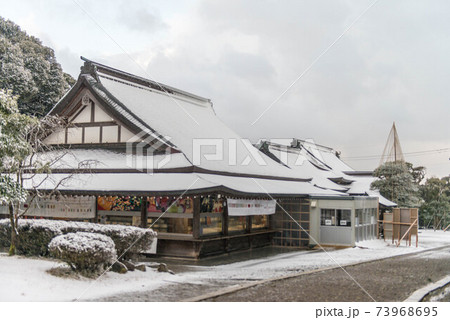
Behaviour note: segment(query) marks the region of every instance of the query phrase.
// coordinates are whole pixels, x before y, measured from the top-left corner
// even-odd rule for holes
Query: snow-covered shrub
[[[129,226],[115,225],[105,225],[83,222],[65,221],[45,220],[19,219],[18,228],[19,233],[17,250],[19,254],[48,256],[48,245],[53,237],[64,234],[78,232],[87,232],[104,234],[110,237],[115,243],[117,254],[120,259],[130,258],[132,255],[149,250],[156,235],[153,230]],[[9,247],[10,227],[10,223],[8,219],[0,220],[0,241],[6,242],[4,247]]]
[[[107,235],[114,241],[116,247],[117,253],[121,260],[130,258],[134,255],[143,252],[148,251],[150,248],[154,238],[156,237],[156,233],[152,230],[134,227],[127,226],[113,225],[106,226],[102,225],[96,225],[96,229],[102,229],[94,231]]]
[[[51,240],[48,246],[50,255],[63,261],[69,264],[72,269],[81,272],[93,273],[102,271],[114,262],[117,258],[115,246],[111,238],[105,235],[87,232],[77,232],[60,235]]]
[[[47,220],[20,220],[17,227],[19,235],[16,249],[18,253],[25,255],[42,255],[40,256],[48,255],[48,245],[53,238],[59,235],[63,234],[62,230],[64,226],[64,222],[60,221],[53,221],[49,224]],[[1,237],[10,238],[11,227],[9,219],[5,219],[0,221],[0,231],[3,235]],[[9,247],[9,239],[6,246]]]
[[[5,220],[0,220],[0,248],[8,248],[10,245],[10,241],[11,237],[10,232],[10,224],[5,222],[9,220],[3,219]]]

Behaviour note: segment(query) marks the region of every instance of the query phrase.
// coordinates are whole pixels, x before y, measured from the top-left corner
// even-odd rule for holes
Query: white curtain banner
[[[58,201],[54,198],[48,199],[49,198],[36,199],[30,204],[31,208],[27,211],[26,216],[52,217],[53,218],[69,218],[88,219],[95,218],[95,197],[91,196],[79,196],[75,197],[70,196],[66,197],[61,197]]]
[[[263,215],[267,215],[274,214],[276,210],[276,200],[259,200],[237,199],[227,199],[228,213],[229,216],[240,216]]]

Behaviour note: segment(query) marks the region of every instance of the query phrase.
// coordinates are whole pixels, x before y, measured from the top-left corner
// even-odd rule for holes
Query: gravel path
[[[450,247],[410,255],[395,257],[379,261],[365,263],[344,268],[367,292],[366,294],[343,270],[338,268],[281,280],[272,281],[203,301],[374,301],[403,301],[416,290],[438,280],[450,274]],[[180,301],[215,292],[234,285],[250,284],[255,281],[248,280],[230,279],[217,280],[212,278],[199,280],[194,277],[191,282],[174,282],[155,290],[143,292],[130,292],[98,299],[94,301]],[[182,273],[192,271],[189,267],[181,265],[172,267]],[[440,301],[447,301],[448,295]]]
[[[368,293],[364,292],[342,269],[335,269],[267,283],[210,299],[205,301],[337,301],[403,301],[416,290],[432,282],[437,281],[450,274],[450,247],[447,248],[426,252],[411,256],[399,257],[347,267],[345,269]]]
[[[97,299],[94,301],[119,302],[127,301],[140,302],[174,302],[198,296],[206,293],[237,284],[239,281],[211,281],[200,284],[196,283],[175,283],[156,290],[141,292],[133,292]]]

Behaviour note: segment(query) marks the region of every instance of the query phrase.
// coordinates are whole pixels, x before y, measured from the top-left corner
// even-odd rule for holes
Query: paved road
[[[403,301],[416,290],[428,284],[439,280],[450,273],[450,246],[444,248],[405,256],[395,257],[379,261],[365,263],[345,268],[346,272],[341,269],[333,269],[282,280],[273,281],[235,292],[206,300],[204,301],[374,301]],[[236,279],[226,280],[211,280],[207,282],[195,283],[172,283],[159,289],[147,292],[132,292],[103,298],[96,301],[179,301],[215,292],[234,285],[252,283],[252,281],[240,281]],[[356,282],[351,279],[352,276]]]
[[[345,271],[341,269],[335,269],[267,283],[210,299],[205,301],[326,301],[330,302],[351,301],[403,301],[416,290],[432,282],[436,282],[450,273],[450,247],[417,254],[410,256],[396,257],[384,260],[346,267]]]

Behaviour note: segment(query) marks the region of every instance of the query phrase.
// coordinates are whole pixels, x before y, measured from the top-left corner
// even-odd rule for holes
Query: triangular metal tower
[[[400,161],[404,161],[404,156],[401,148],[399,139],[395,124],[395,121],[390,132],[380,161],[380,165],[387,162]]]

